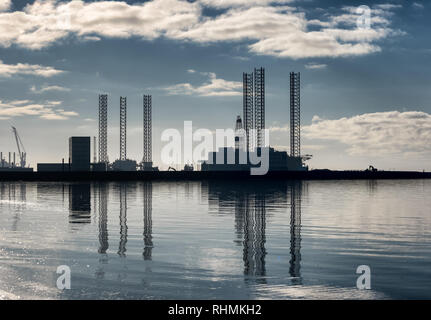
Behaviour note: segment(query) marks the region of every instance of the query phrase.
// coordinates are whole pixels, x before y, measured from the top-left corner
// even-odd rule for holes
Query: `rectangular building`
[[[91,156],[90,145],[91,141],[90,137],[69,137],[69,155],[71,166],[71,171],[90,171],[90,160]]]
[[[67,163],[38,163],[37,166],[37,171],[40,172],[64,172],[69,171],[69,167]]]

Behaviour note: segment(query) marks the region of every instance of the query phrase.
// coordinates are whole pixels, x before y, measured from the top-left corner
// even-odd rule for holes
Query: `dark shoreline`
[[[381,179],[431,179],[431,172],[399,171],[341,171],[319,170],[312,170],[305,172],[283,171],[271,171],[264,175],[251,175],[247,172],[235,171],[237,172],[207,171],[160,171],[148,172],[144,171],[128,172],[108,171],[110,172],[24,172],[0,171],[0,181],[125,181],[166,180],[178,181],[185,180],[269,180],[358,180]]]

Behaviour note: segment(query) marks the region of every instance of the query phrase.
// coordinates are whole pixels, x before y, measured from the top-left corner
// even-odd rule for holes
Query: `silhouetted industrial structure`
[[[25,168],[26,164],[26,154],[24,146],[18,133],[16,128],[12,126],[12,131],[13,131],[17,146],[18,152],[20,159],[20,166],[21,168]],[[14,158],[14,162],[15,164],[15,160]],[[15,158],[15,153],[14,156]]]
[[[278,151],[268,146],[268,140],[265,136],[265,68],[256,68],[250,73],[243,73],[243,117],[237,115],[234,137],[234,148],[224,147],[209,153],[208,159],[202,163],[201,171],[247,171],[260,166],[260,163],[254,163],[268,154],[269,159],[265,159],[269,171],[307,171],[304,161],[310,159],[310,155],[301,156],[300,123],[300,73],[290,72],[290,155],[283,151]],[[108,99],[108,94],[99,94],[99,125],[98,160],[96,152],[96,137],[93,137],[93,160],[91,164],[87,157],[87,145],[80,151],[72,152],[72,139],[69,146],[70,156],[68,162],[54,163],[38,164],[38,171],[64,172],[69,171],[134,171],[138,168],[143,171],[158,171],[158,167],[153,167],[152,150],[152,95],[143,94],[143,154],[142,161],[137,165],[136,161],[127,158],[127,98],[120,95],[120,148],[119,158],[110,164],[107,152],[107,145],[108,125],[107,121]],[[25,165],[25,150],[15,128],[13,128],[19,152],[21,167]],[[183,171],[194,171],[193,164],[185,163]],[[5,167],[6,162],[0,153],[0,170]],[[15,153],[13,163],[9,154],[9,161],[6,167],[15,167]],[[86,139],[91,137],[80,137]],[[173,168],[169,167],[168,171]]]
[[[243,73],[243,111],[244,127],[246,134],[246,150],[252,150],[255,148],[264,146],[265,140],[264,134],[265,124],[265,68],[255,68],[253,73]]]
[[[90,159],[91,155],[90,146],[90,137],[69,137],[69,148],[70,170],[73,171],[90,171]]]
[[[243,73],[243,114],[244,124],[243,124],[246,135],[245,142],[246,150],[251,150],[253,143],[252,139],[253,119],[253,74],[249,73]]]
[[[0,152],[0,171],[33,171],[33,168],[26,168],[26,152],[23,144],[16,128],[12,126],[12,130],[16,143],[18,152],[19,164],[18,166],[17,161],[17,157],[15,152],[11,153],[11,152],[8,153],[9,157],[8,158],[8,162],[3,156],[3,152]]]
[[[120,160],[124,161],[125,160],[127,159],[127,98],[125,97],[120,97]]]
[[[264,134],[265,124],[265,72],[264,68],[255,69],[254,70],[254,127],[256,131],[256,147],[260,148],[264,146],[265,140]]]
[[[142,159],[143,170],[152,170],[152,95],[144,95],[143,98],[143,161]]]
[[[300,73],[291,72],[290,75],[290,155],[293,157],[301,157],[300,132]]]
[[[112,170],[117,171],[136,171],[136,166],[137,164],[135,160],[127,159],[127,97],[120,97],[120,155],[119,159],[115,161],[112,165]]]
[[[107,164],[109,162],[108,158],[107,149],[107,129],[108,131],[107,122],[108,94],[100,94],[99,97],[99,162]]]
[[[94,135],[93,140],[93,163],[97,163],[97,152],[96,154],[97,147],[96,142],[96,138]]]
[[[236,120],[235,129],[235,149],[242,150],[244,150],[244,145],[245,133],[243,128],[241,116],[238,115]]]

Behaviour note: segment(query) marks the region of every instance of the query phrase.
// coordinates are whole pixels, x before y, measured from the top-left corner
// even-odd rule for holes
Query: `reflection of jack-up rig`
[[[144,219],[143,217],[144,229],[143,235],[144,241],[144,247],[143,256],[144,260],[151,260],[152,258],[153,241],[152,234],[152,181],[144,181],[143,184],[143,201]]]
[[[300,269],[301,255],[300,251],[301,249],[301,206],[302,184],[299,182],[292,185],[290,192],[291,207],[290,228],[290,253],[291,257],[290,264],[289,273],[292,278],[292,283],[296,285],[301,284],[302,280],[301,279]]]
[[[123,183],[121,184],[120,185],[120,217],[119,215],[120,223],[120,236],[119,247],[118,252],[117,252],[120,257],[125,257],[127,249],[126,248],[128,232],[127,219],[127,185]]]
[[[285,201],[284,206],[288,206],[288,199],[290,196],[290,247],[289,274],[293,284],[301,284],[300,266],[301,256],[301,199],[303,186],[301,182],[288,183],[286,182],[280,182],[268,184],[262,183],[255,185],[234,182],[230,183],[212,181],[207,185],[204,183],[201,187],[208,190],[208,200],[210,205],[218,205],[219,209],[219,213],[229,213],[233,201],[235,208],[235,228],[236,238],[235,243],[243,248],[244,274],[247,281],[253,278],[260,283],[265,283],[266,279],[266,262],[265,260],[267,252],[265,247],[266,241],[266,218],[267,208],[271,207],[274,203],[281,205],[280,201]]]
[[[109,191],[109,186],[105,183],[100,183],[97,185],[98,195],[98,209],[99,217],[98,221],[99,239],[99,246],[98,250],[99,256],[99,266],[96,272],[96,278],[103,279],[105,274],[102,264],[107,264],[108,260],[107,251],[109,247],[108,222],[108,211],[107,207]]]

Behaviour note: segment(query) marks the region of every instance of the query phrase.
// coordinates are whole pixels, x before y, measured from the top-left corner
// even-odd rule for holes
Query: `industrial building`
[[[38,163],[37,166],[37,171],[40,172],[61,172],[70,171],[70,165],[67,163]]]
[[[71,168],[71,171],[90,171],[90,159],[91,155],[90,148],[90,141],[91,141],[90,137],[69,137],[69,156]]]
[[[269,147],[256,148],[254,151],[245,151],[235,148],[224,147],[226,148],[221,148],[216,152],[210,152],[208,156],[208,160],[203,162],[201,166],[201,171],[248,171],[252,168],[260,167],[260,163],[256,164],[250,159],[257,159],[263,153],[264,149],[268,149],[268,171],[307,171],[308,167],[303,165],[302,158],[289,156],[286,151],[278,151],[273,148]]]
[[[261,157],[262,152],[268,155],[269,170],[280,171],[305,171],[309,169],[304,165],[304,161],[310,159],[309,155],[301,156],[300,121],[300,73],[290,72],[290,155],[285,151],[278,151],[267,145],[267,140],[265,136],[265,69],[261,67],[250,73],[243,73],[243,114],[237,116],[235,124],[235,135],[234,148],[222,148],[208,154],[208,159],[201,164],[201,171],[248,171],[252,168],[260,166],[254,162]],[[152,95],[143,94],[143,157],[139,164],[134,160],[127,158],[127,98],[121,95],[119,103],[120,129],[119,158],[110,164],[108,157],[108,123],[107,119],[108,111],[108,94],[100,94],[98,101],[99,120],[98,135],[98,152],[96,152],[96,137],[93,137],[93,160],[91,164],[91,137],[70,137],[69,142],[69,161],[60,163],[44,163],[38,164],[38,171],[103,171],[136,171],[138,168],[143,171],[158,171],[158,167],[153,167],[152,154]],[[19,146],[23,147],[15,128],[14,131],[20,155],[21,168],[25,162],[25,150],[22,154]],[[14,167],[15,160],[6,162],[0,154],[0,170],[8,163],[7,167]],[[185,164],[184,171],[193,171],[193,166]]]
[[[237,117],[235,128],[235,149],[231,148],[221,148],[215,152],[210,152],[208,156],[208,160],[203,162],[201,166],[201,171],[248,171],[254,167],[260,167],[254,163],[249,159],[255,159],[261,155],[263,151],[268,151],[268,171],[307,171],[308,167],[304,165],[304,160],[310,159],[310,155],[301,156],[300,141],[300,73],[290,72],[290,155],[285,151],[278,151],[273,148],[265,146],[265,138],[264,134],[265,124],[265,73],[264,68],[255,69],[252,74],[243,73],[243,107],[244,129],[243,127],[241,117]],[[245,139],[244,147],[241,139]]]

